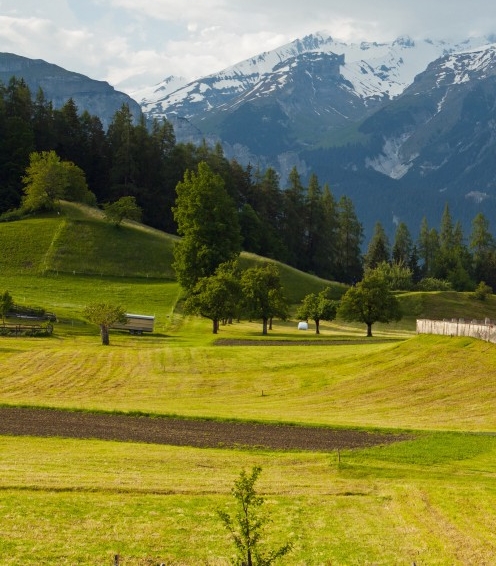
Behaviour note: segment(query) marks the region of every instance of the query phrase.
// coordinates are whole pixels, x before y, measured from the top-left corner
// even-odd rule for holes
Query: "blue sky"
[[[182,76],[193,79],[215,72],[264,51],[270,50],[310,33],[326,30],[337,39],[348,41],[390,41],[401,35],[409,35],[415,38],[459,38],[496,33],[496,3],[492,0],[452,0],[445,2],[437,0],[277,0],[0,0],[0,51],[14,53],[32,58],[40,58],[99,80],[106,80],[119,89],[130,93],[143,87],[154,85],[170,75]]]

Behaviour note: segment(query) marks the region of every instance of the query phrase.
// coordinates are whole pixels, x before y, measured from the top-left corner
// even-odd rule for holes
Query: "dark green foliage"
[[[367,327],[367,336],[372,337],[372,325],[376,322],[388,323],[392,321],[397,321],[401,319],[402,315],[399,302],[389,289],[387,283],[380,273],[372,270],[365,275],[364,279],[348,290],[342,297],[338,311],[338,315],[346,321],[353,321],[365,323]]]
[[[413,250],[413,244],[411,236],[407,226],[404,222],[400,222],[397,227],[392,250],[392,261],[399,264],[408,265],[411,259]]]
[[[374,233],[368,247],[365,257],[365,269],[375,269],[380,264],[384,262],[389,262],[390,258],[390,247],[388,238],[381,223],[377,222],[375,226]]]
[[[213,275],[220,264],[237,259],[241,250],[241,239],[237,213],[232,199],[226,190],[224,182],[220,176],[213,173],[207,163],[200,162],[197,172],[187,171],[184,176],[184,180],[177,185],[177,198],[173,213],[178,226],[178,233],[183,237],[174,248],[174,268],[181,286],[189,291],[194,287],[199,279]]]
[[[245,313],[249,318],[258,319],[262,319],[263,329],[262,331],[263,335],[267,335],[268,323],[272,318],[277,317],[284,319],[288,317],[288,306],[281,284],[279,271],[276,265],[272,263],[267,263],[263,265],[247,269],[242,275],[241,280],[243,307]]]
[[[363,228],[357,217],[352,201],[348,197],[342,196],[337,204],[337,214],[338,224],[336,242],[337,246],[336,279],[343,282],[352,283],[361,279],[363,271],[361,252],[361,246],[363,239]]]
[[[338,302],[329,298],[330,289],[326,288],[318,294],[312,293],[305,296],[296,313],[296,317],[302,320],[306,320],[310,319],[315,322],[316,334],[320,334],[320,320],[331,321],[336,317]]]
[[[8,290],[6,290],[0,294],[0,314],[2,318],[2,322],[5,322],[5,318],[12,309],[14,304],[13,299]]]
[[[135,197],[127,196],[128,197],[123,197],[112,203],[108,203],[104,205],[104,211],[105,219],[116,226],[120,225],[124,219],[140,221],[142,216],[142,211],[139,206],[137,206]]]
[[[389,263],[385,262],[378,264],[374,271],[382,277],[386,282],[390,290],[397,291],[407,291],[413,289],[413,278],[411,269],[406,265],[402,263]]]
[[[483,214],[479,212],[472,222],[472,230],[469,243],[470,250],[472,251],[474,276],[476,281],[485,281],[492,287],[496,286],[496,242],[489,229],[489,222]]]
[[[425,277],[431,277],[434,269],[435,258],[439,249],[439,239],[437,231],[434,228],[430,229],[427,222],[426,218],[424,217],[421,224],[418,242],[418,250],[420,259],[423,263],[422,274]]]
[[[239,314],[238,307],[241,298],[240,277],[239,271],[235,263],[230,262],[225,264],[220,265],[212,276],[199,279],[189,294],[185,302],[184,309],[185,313],[197,314],[212,320],[212,333],[217,334],[220,321],[231,319]]]
[[[451,283],[445,280],[438,279],[431,277],[427,277],[419,281],[416,286],[416,290],[421,291],[425,291],[429,292],[436,291],[452,291],[453,289]]]
[[[89,191],[83,171],[71,162],[63,162],[55,152],[52,150],[39,153],[31,153],[30,158],[30,163],[22,180],[24,185],[24,196],[22,200],[22,209],[28,212],[49,211],[54,210],[61,199],[95,205],[96,201],[94,195]]]
[[[488,296],[492,294],[492,288],[483,281],[481,281],[477,287],[474,292],[474,296],[477,300],[484,301],[486,300]]]
[[[264,255],[263,244],[263,238],[264,224],[250,204],[246,203],[242,207],[239,213],[239,221],[242,240],[242,248],[244,249],[260,255]]]
[[[301,179],[296,167],[293,167],[289,176],[289,186],[283,193],[283,216],[281,227],[283,237],[283,241],[288,252],[288,264],[300,267],[299,262],[303,262],[306,255],[306,237],[308,224],[306,218],[306,198],[307,200],[306,190],[302,184]]]
[[[283,557],[291,551],[293,544],[289,542],[275,550],[264,551],[262,547],[264,530],[270,519],[260,511],[265,499],[256,493],[255,484],[261,472],[261,467],[254,466],[249,476],[244,469],[240,474],[240,478],[235,481],[232,494],[237,504],[236,516],[232,517],[226,511],[218,510],[219,517],[231,536],[236,550],[237,556],[231,563],[236,566],[270,566],[278,559]]]
[[[421,257],[424,261],[423,276],[449,281],[454,289],[461,291],[473,290],[474,286],[473,276],[472,259],[468,250],[464,243],[463,233],[460,222],[453,224],[449,207],[446,203],[442,216],[439,233],[433,229],[429,230],[425,218],[422,224],[419,240],[419,248]]]

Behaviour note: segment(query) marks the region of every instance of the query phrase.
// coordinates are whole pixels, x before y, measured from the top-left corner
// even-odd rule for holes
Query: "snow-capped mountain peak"
[[[388,43],[365,42],[349,44],[335,40],[322,31],[293,41],[274,50],[262,53],[218,72],[186,84],[169,78],[152,88],[133,95],[140,102],[145,113],[154,116],[179,116],[188,118],[224,104],[228,104],[235,98],[252,89],[258,83],[274,72],[285,61],[306,53],[321,53],[344,56],[340,71],[343,78],[357,95],[365,99],[398,96],[412,83],[416,75],[423,71],[429,63],[447,54],[475,49],[489,43],[488,38],[477,38],[461,41],[433,40],[429,39],[414,40],[406,35]]]

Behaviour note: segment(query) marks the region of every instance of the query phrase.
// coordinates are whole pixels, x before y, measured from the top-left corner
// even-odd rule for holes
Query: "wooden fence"
[[[431,334],[451,336],[465,336],[487,341],[492,343],[496,343],[496,322],[489,319],[482,320],[473,320],[469,321],[464,319],[454,319],[448,320],[438,320],[418,319],[416,325],[417,334]]]
[[[53,330],[53,325],[49,323],[47,324],[23,324],[1,323],[0,321],[0,336],[47,336],[52,334]]]

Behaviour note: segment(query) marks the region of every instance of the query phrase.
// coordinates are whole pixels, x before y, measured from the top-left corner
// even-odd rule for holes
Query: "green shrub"
[[[488,296],[492,294],[492,288],[483,281],[481,281],[475,290],[473,294],[474,298],[481,301],[485,301]]]
[[[445,280],[429,277],[421,280],[416,286],[416,290],[429,292],[430,291],[451,291],[452,287],[451,283]]]

